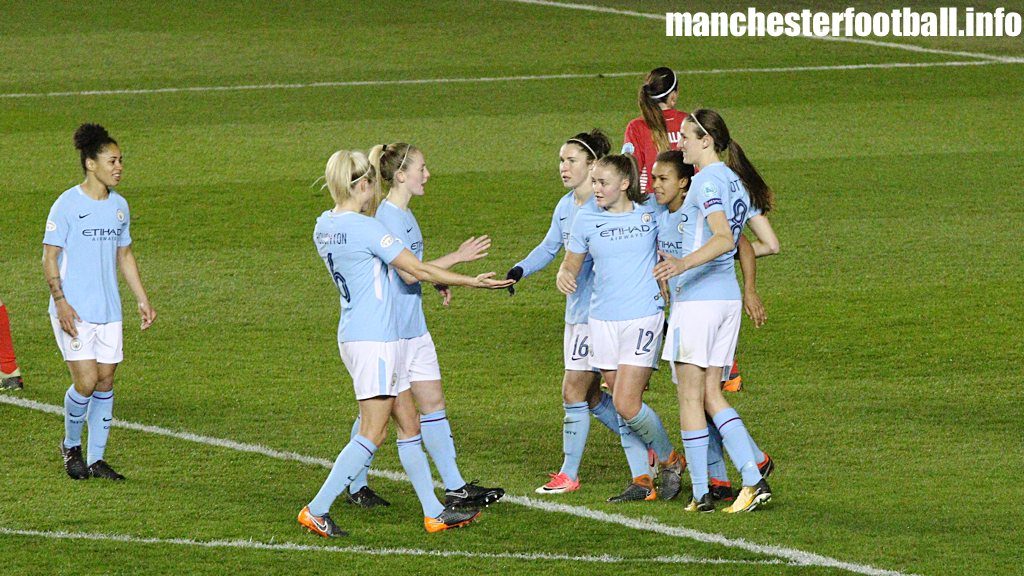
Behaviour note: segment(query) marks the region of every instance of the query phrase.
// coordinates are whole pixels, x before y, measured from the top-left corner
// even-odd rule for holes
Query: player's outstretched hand
[[[156,311],[153,308],[148,301],[138,302],[138,306],[141,318],[141,324],[140,326],[141,330],[145,330],[150,327],[155,320],[157,315]]]
[[[471,262],[486,257],[491,244],[491,239],[486,235],[478,237],[471,237],[462,243],[457,251],[458,256],[461,262]]]
[[[524,274],[524,270],[519,266],[514,266],[507,272],[506,279],[510,279],[513,280],[513,283],[518,283],[522,278]],[[515,296],[515,289],[514,285],[509,285],[508,290],[511,296]]]
[[[660,250],[657,253],[664,259],[657,263],[654,269],[654,275],[657,280],[661,281],[665,281],[686,271],[686,267],[681,259],[676,258]]]
[[[748,290],[744,292],[743,303],[744,309],[751,320],[755,323],[755,327],[761,327],[766,321],[767,317],[765,309],[761,300],[757,292],[753,290]]]
[[[477,283],[476,287],[480,288],[495,289],[501,289],[512,285],[513,281],[508,279],[496,280],[493,278],[496,273],[492,272],[481,274],[476,276]]]

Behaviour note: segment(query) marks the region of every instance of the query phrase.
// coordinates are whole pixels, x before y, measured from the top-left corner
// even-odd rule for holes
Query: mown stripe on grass
[[[31,537],[62,540],[102,541],[131,544],[172,545],[208,548],[228,548],[283,552],[319,552],[381,556],[404,556],[535,561],[555,561],[578,562],[601,564],[639,563],[721,565],[726,564],[769,565],[783,565],[788,564],[780,560],[735,560],[716,558],[700,558],[684,555],[632,558],[609,555],[573,555],[542,553],[517,553],[507,552],[495,553],[448,550],[432,550],[398,547],[334,546],[263,542],[254,540],[198,540],[182,538],[165,538],[143,537],[119,534],[26,530],[0,527],[0,535]]]
[[[901,572],[877,568],[869,565],[847,562],[818,554],[780,546],[759,544],[746,540],[665,524],[646,518],[638,519],[619,514],[605,512],[578,506],[554,503],[521,496],[506,495],[504,501],[537,510],[567,514],[582,518],[614,524],[633,529],[723,546],[778,558],[794,565],[832,568],[869,576],[914,576]],[[172,430],[165,428],[116,419],[111,424],[117,427],[245,452],[255,453],[282,460],[295,461],[331,469],[332,461],[291,452],[275,450],[265,446]],[[0,402],[55,415],[63,415],[63,407],[6,395],[0,395]],[[408,477],[403,473],[387,470],[371,469],[371,475],[399,482],[408,482]]]
[[[994,55],[982,53],[931,48],[910,44],[872,40],[861,38],[803,35],[798,37],[812,40],[842,42],[909,51],[914,52],[975,58],[992,62],[1013,63],[1024,63],[1024,58],[1009,56]],[[506,2],[577,10],[637,17],[655,20],[665,20],[665,13],[647,13],[601,6],[548,0],[501,0]]]
[[[239,85],[166,87],[152,88],[38,92],[2,93],[0,99],[52,98],[71,97],[133,95],[272,90],[288,90],[375,86],[405,85],[457,84],[562,80],[632,77],[642,78],[646,72],[640,71],[618,72],[547,74],[534,75],[434,78],[381,80],[326,81],[301,83],[274,83]],[[1024,60],[1014,61],[975,60],[967,61],[874,63],[835,65],[819,65],[784,67],[702,69],[691,70],[681,69],[676,74],[683,75],[710,75],[839,71],[851,71],[856,70],[978,66],[1013,63],[1024,63]]]

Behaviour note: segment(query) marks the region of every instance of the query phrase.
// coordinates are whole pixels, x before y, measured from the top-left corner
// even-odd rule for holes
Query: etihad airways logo
[[[82,229],[82,236],[101,240],[111,238],[116,238],[122,235],[124,229],[118,228],[93,228],[89,229]]]
[[[644,235],[653,231],[654,227],[649,224],[640,224],[642,225],[623,226],[601,230],[600,235],[603,238],[607,238],[613,240],[618,240],[640,236]]]

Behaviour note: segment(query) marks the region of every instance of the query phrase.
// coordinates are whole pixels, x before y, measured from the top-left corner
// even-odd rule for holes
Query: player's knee
[[[588,399],[587,390],[584,384],[582,387],[580,384],[568,381],[564,381],[562,388],[562,394],[563,402],[567,404],[572,404],[581,402]]]
[[[385,427],[366,432],[365,434],[361,434],[369,440],[376,446],[380,446],[386,441],[387,437],[387,427]]]
[[[613,398],[613,400],[617,413],[625,419],[632,419],[639,413],[642,403],[640,398],[618,396]]]
[[[446,407],[443,396],[432,398],[422,402],[417,402],[420,413],[425,415],[444,410]]]

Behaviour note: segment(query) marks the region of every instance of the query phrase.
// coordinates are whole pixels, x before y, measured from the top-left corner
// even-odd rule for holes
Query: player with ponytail
[[[679,210],[678,238],[672,240],[680,246],[680,252],[658,251],[664,259],[654,269],[656,279],[671,282],[672,306],[664,358],[672,363],[680,404],[680,422],[685,452],[690,465],[693,497],[686,510],[708,512],[715,510],[708,484],[708,454],[709,428],[706,415],[710,415],[734,464],[743,477],[743,488],[727,512],[749,511],[771,500],[772,492],[765,479],[772,469],[770,458],[763,463],[757,462],[757,448],[737,412],[728,404],[721,392],[722,369],[731,365],[739,333],[742,299],[735,275],[733,255],[744,226],[750,224],[757,238],[752,244],[755,253],[778,249],[778,242],[763,212],[772,208],[772,192],[730,134],[719,113],[704,109],[695,112],[684,121],[681,146],[684,161],[698,170]]]
[[[651,169],[659,153],[677,148],[680,127],[687,114],[675,108],[679,94],[679,80],[672,68],[660,67],[649,72],[638,92],[638,106],[642,115],[630,121],[625,130],[623,153],[630,153],[636,158],[640,172],[640,187],[646,192],[652,192],[652,184],[650,180]]]
[[[418,410],[423,445],[438,469],[446,490],[445,505],[464,507],[483,507],[496,501],[504,495],[504,489],[483,487],[463,479],[456,461],[456,450],[447,414],[437,353],[423,313],[421,283],[417,278],[397,268],[391,268],[389,272],[398,275],[391,283],[398,324],[398,335],[404,361],[403,368],[409,378],[412,395]],[[377,175],[374,198],[367,210],[396,238],[400,240],[419,260],[423,260],[424,242],[418,222],[410,207],[411,198],[425,195],[425,185],[430,177],[423,151],[405,142],[373,146],[368,157]],[[487,236],[468,238],[456,251],[428,262],[446,270],[457,264],[478,260],[486,256],[491,242]],[[349,502],[365,508],[390,505],[367,485],[368,466],[362,470],[349,486]],[[448,305],[452,294],[447,286],[437,286],[444,298],[443,305]],[[360,423],[358,418],[353,426],[352,438],[358,434]]]
[[[407,249],[406,243],[391,233],[377,220],[364,214],[377,192],[377,171],[363,153],[339,149],[327,162],[324,177],[335,206],[317,219],[313,235],[314,244],[339,295],[341,311],[337,333],[339,349],[343,362],[352,378],[360,413],[359,429],[338,456],[327,478],[317,494],[299,513],[298,522],[312,532],[327,538],[347,535],[331,519],[329,511],[334,501],[363,469],[369,466],[378,447],[385,439],[388,420],[393,417],[398,427],[399,457],[421,503],[425,529],[431,533],[466,525],[478,516],[477,510],[461,510],[441,504],[435,495],[429,464],[423,451],[420,427],[404,363],[389,265],[421,281],[490,289],[505,288],[512,282],[492,280],[493,272],[470,278],[424,262]]]
[[[593,259],[587,256],[582,263],[577,280],[577,290],[566,296],[565,323],[563,338],[564,375],[562,380],[563,420],[563,462],[558,472],[549,474],[551,480],[535,490],[538,494],[560,494],[580,489],[579,469],[589,435],[591,414],[618,436],[619,426],[611,396],[600,389],[601,373],[591,365],[592,353],[588,320],[593,286]],[[559,149],[559,174],[563,188],[568,190],[559,200],[553,212],[549,229],[542,242],[509,270],[507,277],[520,281],[543,269],[553,261],[559,252],[567,247],[571,228],[582,212],[597,212],[591,177],[592,167],[609,153],[611,144],[607,135],[600,128],[586,132],[580,132],[565,141]],[[630,448],[642,459],[647,449],[637,441]]]
[[[637,500],[672,499],[678,494],[685,461],[674,449],[657,414],[643,402],[643,393],[658,362],[657,351],[661,342],[664,302],[660,288],[653,275],[656,258],[657,225],[655,208],[647,205],[648,196],[639,185],[639,172],[635,159],[628,155],[609,155],[597,161],[590,175],[598,210],[581,212],[573,224],[563,260],[556,279],[558,289],[569,296],[579,289],[579,275],[588,256],[593,259],[593,291],[588,320],[593,358],[590,365],[600,370],[611,390],[621,440],[633,478],[623,493],[608,499],[613,502]],[[646,446],[653,448],[661,465],[659,490],[655,491],[647,459]]]

